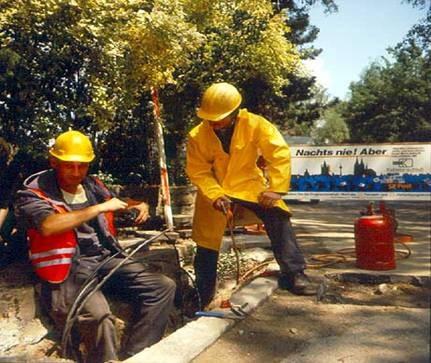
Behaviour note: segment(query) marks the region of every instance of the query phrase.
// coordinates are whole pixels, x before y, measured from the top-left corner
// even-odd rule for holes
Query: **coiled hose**
[[[63,356],[67,356],[68,348],[71,343],[71,331],[81,311],[92,295],[102,287],[113,274],[137,253],[141,249],[171,230],[171,228],[169,228],[146,240],[140,242],[131,246],[124,252],[118,252],[104,260],[95,270],[92,274],[84,283],[79,291],[77,296],[68,313],[62,335],[61,343]],[[98,278],[97,273],[106,263],[122,253],[126,253],[126,257],[114,268],[97,284]],[[72,348],[72,351],[76,358],[76,353]],[[133,249],[134,248],[129,254],[127,250]]]

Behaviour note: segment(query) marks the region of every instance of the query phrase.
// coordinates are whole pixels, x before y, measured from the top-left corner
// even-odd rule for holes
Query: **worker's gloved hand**
[[[264,208],[270,208],[274,206],[277,201],[281,199],[281,195],[279,193],[268,191],[264,192],[263,192],[259,195],[258,200],[259,205],[263,207]]]
[[[232,203],[232,202],[227,196],[223,196],[218,198],[214,201],[213,206],[215,209],[224,213],[227,213]]]

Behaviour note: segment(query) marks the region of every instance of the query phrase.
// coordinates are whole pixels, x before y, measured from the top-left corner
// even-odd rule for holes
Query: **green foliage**
[[[106,138],[112,134],[118,136],[118,126],[144,122],[149,113],[135,114],[141,107],[142,94],[148,93],[152,84],[163,85],[173,81],[173,71],[187,61],[189,52],[201,42],[202,36],[194,30],[194,26],[186,22],[179,1],[138,1],[134,0],[112,1],[85,0],[14,1],[0,0],[0,134],[15,145],[28,146],[27,150],[34,156],[45,156],[49,139],[70,127],[81,130],[91,135],[96,144],[106,145]],[[116,140],[113,153],[127,154],[128,136]],[[98,166],[105,166],[114,155],[103,155]],[[145,154],[139,163],[145,163]],[[129,170],[137,166],[131,164]],[[138,150],[140,145],[135,141]]]
[[[288,83],[286,76],[296,69],[299,58],[295,48],[283,35],[290,30],[285,24],[284,17],[280,14],[275,14],[269,1],[223,0],[216,1],[198,0],[187,0],[185,6],[190,20],[205,37],[205,41],[193,56],[193,63],[190,68],[184,69],[184,76],[194,80],[204,88],[214,81],[229,81],[240,86],[251,78],[260,78],[276,91],[280,90],[282,86]]]
[[[105,173],[99,170],[94,176],[98,178],[100,180],[107,186],[109,187],[115,184],[115,179],[111,174],[107,173]]]
[[[431,7],[429,7],[424,18],[410,30],[404,40],[388,51],[393,60],[382,59],[382,61],[371,64],[361,77],[360,81],[351,85],[351,98],[343,112],[351,131],[351,140],[355,142],[431,141],[431,135],[431,37]],[[426,1],[409,0],[408,2],[415,6],[425,7]]]
[[[132,14],[122,36],[122,41],[127,42],[127,66],[125,70],[128,77],[126,80],[130,88],[135,87],[134,92],[139,97],[143,88],[148,90],[153,86],[162,87],[167,84],[176,83],[174,73],[178,67],[188,65],[192,60],[190,56],[203,41],[204,37],[196,29],[195,25],[186,21],[184,10],[180,1],[157,0],[152,2],[152,11],[145,11],[141,10]]]
[[[171,3],[177,5],[163,15],[155,2],[152,11],[132,21],[125,31],[125,36],[130,52],[125,55],[129,68],[125,70],[127,94],[140,101],[131,108],[131,117],[123,114],[115,120],[115,124],[107,137],[103,165],[111,169],[108,164],[114,163],[116,170],[124,177],[130,164],[150,183],[156,183],[159,175],[153,171],[158,170],[151,109],[145,89],[154,84],[159,87],[166,142],[166,151],[171,179],[174,183],[186,183],[183,167],[184,162],[186,133],[196,121],[195,112],[201,92],[214,81],[229,81],[242,88],[250,79],[259,78],[273,94],[280,92],[281,88],[289,82],[288,77],[296,68],[299,58],[295,48],[284,36],[288,31],[283,16],[274,14],[269,2],[237,0],[233,1],[222,0],[216,1],[191,0]],[[110,140],[127,140],[122,150],[110,145]],[[187,23],[181,25],[180,14]],[[161,72],[162,65],[168,72]],[[162,1],[157,4],[162,8]]]
[[[293,35],[287,12],[274,6],[274,2],[257,0],[18,0],[0,0],[0,133],[6,141],[19,147],[20,151],[39,159],[45,157],[49,140],[70,127],[90,134],[95,144],[98,157],[93,167],[125,180],[132,171],[151,183],[157,183],[158,157],[155,147],[153,111],[148,90],[154,86],[160,90],[168,161],[173,182],[185,182],[182,166],[186,133],[195,121],[194,114],[201,91],[214,81],[231,81],[245,92],[246,106],[257,112],[261,111],[280,125],[292,125],[298,120],[312,120],[317,114],[307,113],[307,99],[312,80],[295,77],[302,54],[298,51],[294,39],[304,44],[314,37],[315,31],[305,34],[308,23],[298,18]],[[302,104],[299,111],[293,109],[295,93]],[[317,1],[298,1],[304,10]],[[332,5],[332,0],[322,1]],[[284,6],[293,7],[288,1]],[[286,101],[290,102],[286,113]]]
[[[264,105],[257,110],[262,113],[279,124],[279,126],[291,135],[308,135],[314,122],[320,118],[325,107],[319,95],[320,90],[316,86],[316,78],[301,71],[299,72],[292,72],[288,77],[289,82],[287,86],[283,87],[281,97],[277,97],[271,94],[261,102]],[[276,12],[287,14],[285,21],[291,31],[285,34],[286,38],[293,44],[297,46],[301,60],[312,59],[316,57],[321,53],[321,49],[317,49],[312,46],[312,42],[318,37],[319,29],[311,24],[309,14],[310,8],[320,2],[326,13],[332,13],[338,10],[337,6],[333,0],[288,0],[286,1],[271,1]]]
[[[1,133],[13,144],[32,145],[32,153],[41,155],[45,153],[48,140],[61,131],[71,127],[84,130],[93,134],[98,129],[106,124],[106,114],[109,109],[101,100],[99,83],[103,85],[102,76],[105,63],[103,45],[82,23],[82,9],[73,1],[1,1],[0,22],[1,26],[0,41],[0,103]]]
[[[240,87],[245,97],[243,106],[254,112],[260,113],[277,124],[284,130],[295,133],[301,124],[305,132],[320,115],[324,105],[317,100],[315,88],[315,79],[298,71],[298,61],[318,54],[317,50],[304,46],[314,40],[317,34],[317,29],[310,26],[308,11],[317,1],[271,1],[272,10],[268,3],[260,1],[189,1],[186,7],[188,16],[200,32],[205,35],[206,40],[193,56],[194,61],[188,68],[178,70],[177,85],[168,85],[162,92],[168,135],[167,156],[183,155],[185,133],[196,121],[194,114],[200,94],[205,87],[214,81],[227,80]],[[182,174],[181,159],[172,159],[172,166],[176,172],[175,180]],[[337,11],[333,1],[323,1],[329,11]],[[184,124],[178,124],[177,119],[182,119]]]
[[[403,0],[406,2],[412,4],[412,6],[422,8],[426,8],[426,6],[429,1],[430,0]],[[429,4],[429,9],[431,5],[431,4]]]
[[[345,116],[351,131],[351,141],[356,142],[386,142],[409,141],[431,141],[431,104],[430,100],[431,88],[431,66],[429,49],[420,49],[413,40],[405,45],[400,44],[396,49],[389,50],[395,59],[392,63],[386,60],[380,63],[374,63],[363,74],[360,81],[351,85],[351,98],[346,107]]]
[[[338,11],[338,7],[333,0],[282,0],[272,1],[274,9],[278,12],[287,12],[288,16],[286,20],[287,25],[291,28],[291,32],[286,35],[287,39],[300,48],[302,59],[313,58],[317,56],[322,51],[319,49],[315,49],[311,44],[317,37],[319,32],[318,28],[310,24],[309,12],[311,7],[320,2],[324,8],[325,13],[333,13]]]
[[[312,131],[312,136],[315,144],[319,145],[326,144],[334,144],[346,142],[349,138],[349,130],[346,123],[343,118],[340,109],[340,105],[336,105],[326,109],[323,114],[322,121],[315,126]]]
[[[127,183],[132,173],[139,176],[146,182],[152,184],[159,184],[159,173],[158,156],[155,137],[154,133],[155,125],[148,92],[141,99],[138,105],[131,111],[127,110],[118,114],[113,126],[102,140],[104,141],[99,144],[99,153],[101,157],[100,166],[104,171],[109,172],[124,183]]]
[[[180,183],[185,182],[183,169],[186,132],[196,123],[195,112],[200,95],[207,86],[216,81],[228,81],[238,86],[243,92],[245,101],[243,105],[256,112],[273,97],[280,97],[283,88],[289,84],[289,76],[296,71],[299,61],[299,55],[295,47],[285,36],[290,30],[286,25],[286,15],[275,13],[269,1],[223,0],[216,1],[200,0],[189,0],[183,3],[187,18],[204,37],[204,42],[189,56],[193,61],[176,70],[176,83],[168,85],[161,89],[161,97],[164,110],[167,152],[167,156],[170,161],[170,169],[174,181]],[[284,123],[285,119],[278,117],[275,120]]]

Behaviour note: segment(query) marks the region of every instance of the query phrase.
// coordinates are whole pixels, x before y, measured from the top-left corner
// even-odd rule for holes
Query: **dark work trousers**
[[[117,359],[118,344],[113,319],[105,294],[107,292],[131,304],[133,308],[132,324],[129,329],[130,333],[124,349],[124,356],[130,356],[159,341],[163,336],[167,323],[169,314],[172,309],[176,286],[172,280],[161,274],[146,272],[144,264],[134,261],[128,261],[118,270],[111,277],[101,290],[94,294],[85,305],[78,320],[78,330],[81,338],[87,346],[88,354],[85,361],[90,363],[104,362]],[[55,322],[62,328],[64,324],[68,310],[75,300],[77,292],[83,283],[99,265],[104,258],[100,256],[85,257],[81,256],[75,262],[70,275],[64,283],[56,285],[45,283],[42,288],[42,298]],[[103,266],[98,273],[100,279],[107,274],[124,259],[120,257],[113,259]]]
[[[194,260],[194,267],[196,279],[196,286],[198,290],[202,307],[206,306],[210,303],[213,298],[215,294],[216,283],[217,277],[217,264],[218,260],[219,252],[214,250],[205,248],[203,247],[197,246],[196,254]]]
[[[233,202],[242,206],[254,212],[257,217],[261,219],[265,226],[265,229],[271,242],[271,247],[282,274],[294,274],[301,272],[305,269],[305,260],[302,252],[298,244],[290,221],[290,217],[288,213],[279,208],[270,208],[266,209],[255,203],[231,198]],[[218,251],[205,248],[198,246],[194,263],[197,287],[201,297],[202,306],[207,306],[214,296],[217,277],[217,271]]]

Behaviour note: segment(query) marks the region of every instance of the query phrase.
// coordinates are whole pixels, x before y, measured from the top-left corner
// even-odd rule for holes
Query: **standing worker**
[[[215,294],[219,250],[227,222],[224,212],[234,203],[253,211],[264,223],[275,258],[280,267],[279,287],[297,294],[310,294],[315,292],[308,278],[304,273],[305,261],[296,239],[290,220],[290,212],[281,197],[289,191],[290,177],[290,151],[284,139],[275,126],[262,117],[240,108],[242,97],[236,87],[227,83],[214,83],[204,93],[196,115],[204,121],[190,131],[187,148],[187,174],[192,182],[198,189],[195,205],[192,238],[198,244],[194,264],[198,290],[204,307],[210,303]],[[256,163],[261,155],[267,164],[267,178]]]
[[[100,180],[87,176],[90,162],[95,158],[91,143],[88,137],[77,131],[68,131],[58,136],[53,147],[49,151],[49,161],[52,169],[35,174],[26,179],[23,189],[18,192],[16,207],[17,219],[26,226],[30,250],[29,257],[37,275],[42,280],[41,299],[42,307],[46,309],[58,327],[64,325],[68,311],[73,303],[82,284],[96,271],[100,280],[125,259],[123,253],[110,260],[105,260],[115,253],[122,250],[116,239],[112,218],[113,212],[126,209],[127,203],[113,196]],[[166,276],[146,271],[145,266],[135,260],[129,260],[116,271],[103,287],[102,291],[97,291],[85,304],[78,322],[82,340],[88,345],[86,361],[94,363],[118,359],[116,335],[113,318],[105,295],[106,289],[134,305],[133,325],[123,352],[124,357],[130,356],[159,341],[163,335],[173,303],[176,284]],[[134,221],[139,224],[148,218],[148,206],[145,202],[132,206],[140,212]],[[103,265],[101,261],[109,261]]]

